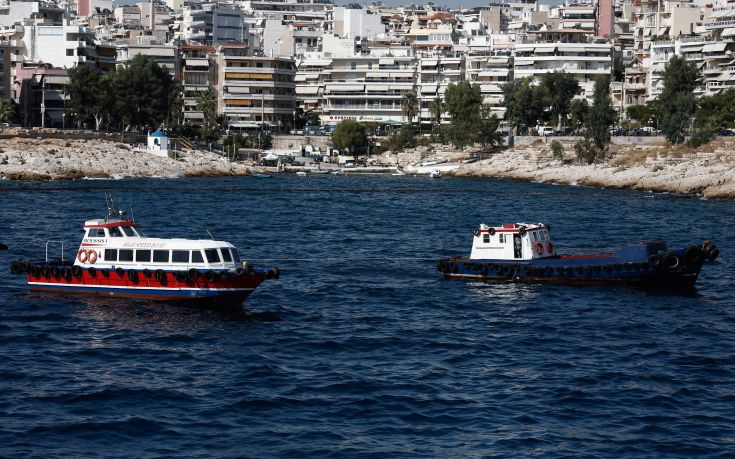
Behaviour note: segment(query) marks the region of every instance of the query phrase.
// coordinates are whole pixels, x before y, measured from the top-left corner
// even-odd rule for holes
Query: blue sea
[[[17,458],[173,458],[248,458],[643,457],[735,457],[735,302],[733,290],[735,203],[686,196],[496,180],[377,176],[283,176],[256,178],[147,179],[0,183],[0,238],[11,250],[1,253],[0,296],[0,457]],[[105,215],[105,193],[112,193],[119,206],[130,210],[148,236],[222,239],[234,243],[251,262],[281,268],[281,279],[264,282],[241,308],[201,307],[120,299],[29,292],[21,277],[9,274],[9,261],[20,258],[43,259],[46,240],[62,241],[68,257],[77,250],[83,221]],[[550,223],[557,251],[570,252],[656,239],[683,246],[712,238],[722,251],[718,261],[705,264],[695,290],[645,290],[623,287],[523,285],[442,279],[436,269],[437,258],[469,254],[473,229],[481,223],[496,224],[518,221]]]

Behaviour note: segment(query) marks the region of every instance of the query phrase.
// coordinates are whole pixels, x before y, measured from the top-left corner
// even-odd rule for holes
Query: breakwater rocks
[[[246,166],[230,162],[216,154],[200,151],[189,151],[179,154],[176,158],[158,157],[127,144],[105,139],[66,139],[43,137],[7,137],[0,140],[0,179],[19,180],[34,180],[100,178],[213,176],[245,175],[251,172]]]
[[[554,158],[549,143],[540,140],[528,145],[518,146],[496,154],[487,159],[463,165],[450,174],[457,176],[486,176],[573,185],[582,185],[611,188],[626,188],[700,195],[707,198],[735,199],[735,140],[728,138],[722,138],[695,149],[684,146],[671,146],[664,143],[643,145],[611,145],[609,159],[602,163],[590,165],[575,164],[573,140],[561,141],[564,151],[563,159]]]

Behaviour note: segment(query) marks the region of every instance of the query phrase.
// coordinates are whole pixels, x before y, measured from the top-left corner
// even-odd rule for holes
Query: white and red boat
[[[84,236],[74,261],[63,259],[63,245],[61,260],[51,261],[48,257],[49,241],[46,245],[46,261],[39,263],[21,260],[11,262],[11,273],[27,275],[28,283],[34,290],[65,291],[156,300],[225,300],[229,302],[243,302],[264,280],[280,278],[279,268],[254,267],[241,261],[237,249],[228,242],[211,240],[167,239],[146,237],[139,229],[135,221],[126,217],[124,212],[115,210],[113,202],[104,219],[89,220],[84,223]]]

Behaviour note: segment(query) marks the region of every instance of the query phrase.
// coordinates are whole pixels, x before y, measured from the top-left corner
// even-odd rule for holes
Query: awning
[[[549,54],[553,54],[555,51],[556,47],[551,46],[553,47],[537,47],[534,49],[535,53]]]
[[[388,89],[388,85],[384,84],[385,83],[379,84],[371,84],[369,83],[365,85],[365,89],[368,91],[383,91],[387,89]]]
[[[70,79],[68,76],[52,75],[45,75],[44,80],[46,84],[60,84],[65,85],[69,83]]]
[[[583,46],[558,46],[558,50],[561,52],[584,52],[584,49],[585,50]]]
[[[735,27],[731,27],[733,28],[724,28],[721,34],[722,37],[726,37],[735,36]]]
[[[369,78],[387,78],[391,75],[387,72],[366,72],[366,77]]]
[[[493,105],[497,105],[501,104],[503,99],[500,97],[485,97],[483,100],[483,104]]]
[[[295,93],[298,95],[314,94],[318,94],[319,88],[318,86],[297,86],[295,89]]]
[[[189,66],[208,67],[209,65],[209,61],[205,59],[186,59],[186,65]]]
[[[422,85],[421,88],[420,92],[423,93],[435,93],[437,89],[437,85],[435,84],[430,84],[428,85]]]
[[[710,52],[721,52],[725,50],[727,46],[727,43],[712,43],[714,44],[709,44],[704,46],[702,50],[703,53]]]
[[[699,44],[700,45],[692,45],[688,46],[682,45],[681,50],[682,53],[698,52],[702,52],[703,45]]]
[[[422,67],[427,66],[435,66],[438,64],[438,60],[436,59],[422,59],[421,61],[421,65]]]
[[[364,85],[329,85],[327,88],[332,92],[362,92],[364,89]]]
[[[667,26],[663,27],[659,27],[658,31],[658,35],[660,36],[667,35],[669,30],[669,27]]]
[[[499,85],[495,84],[482,84],[480,85],[481,93],[496,93],[501,91],[501,89]]]
[[[644,33],[644,36],[651,36],[653,30],[649,28],[650,29],[646,29]]]
[[[379,64],[382,65],[394,65],[395,61],[393,58],[380,58],[379,60]]]
[[[389,89],[394,90],[402,90],[411,89],[412,85],[412,83],[407,83],[402,85],[398,84],[393,84],[389,85]]]
[[[299,74],[297,73],[294,77],[294,81],[297,82],[303,82],[307,80],[307,78],[306,74]]]

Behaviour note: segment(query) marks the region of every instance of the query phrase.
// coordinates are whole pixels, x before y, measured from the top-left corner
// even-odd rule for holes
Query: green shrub
[[[564,150],[562,145],[559,141],[555,140],[550,143],[552,154],[553,154],[553,158],[559,160],[563,160],[564,158]]]
[[[578,141],[574,146],[575,151],[578,162],[582,164],[591,164],[603,161],[606,155],[606,150],[601,149],[596,146],[595,142],[590,139],[586,138],[585,139]]]

